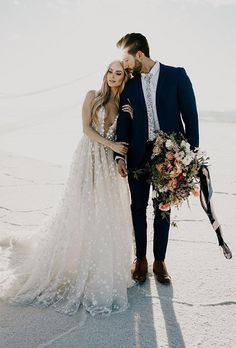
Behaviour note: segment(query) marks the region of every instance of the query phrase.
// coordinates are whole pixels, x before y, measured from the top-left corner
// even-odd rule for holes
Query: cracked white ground
[[[217,123],[203,121],[201,125],[201,146],[212,157],[210,171],[213,183],[215,210],[222,227],[225,239],[233,253],[233,260],[226,260],[218,246],[215,234],[197,198],[190,200],[191,211],[185,204],[180,211],[174,211],[172,215],[178,223],[178,229],[171,229],[167,257],[168,269],[172,277],[172,285],[168,287],[156,283],[152,273],[152,209],[150,204],[148,212],[149,224],[148,246],[149,276],[147,282],[142,286],[137,286],[129,290],[130,307],[126,312],[106,318],[93,318],[81,310],[77,315],[70,317],[59,314],[50,309],[43,310],[30,307],[10,306],[0,302],[0,346],[13,348],[44,347],[108,347],[135,347],[139,348],[166,347],[180,348],[185,347],[219,348],[223,347],[230,348],[236,347],[235,326],[236,322],[235,237],[236,180],[235,175],[236,141],[235,137],[236,123]],[[62,191],[68,168],[59,164],[50,163],[45,152],[45,161],[34,158],[28,158],[21,155],[11,147],[12,154],[7,153],[5,143],[0,141],[0,238],[2,245],[9,235],[19,235],[22,231],[30,233],[37,227],[50,212]]]

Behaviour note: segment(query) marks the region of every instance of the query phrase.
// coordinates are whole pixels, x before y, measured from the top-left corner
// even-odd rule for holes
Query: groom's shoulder
[[[185,72],[185,69],[183,67],[175,66],[166,65],[161,63],[161,69],[165,71],[167,73],[174,77],[179,77],[177,76],[183,72]]]
[[[126,82],[124,90],[127,91],[133,90],[133,87],[136,86],[138,79],[140,79],[140,76],[138,75],[136,75],[132,77]]]
[[[139,74],[137,74],[135,75],[128,80],[126,84],[127,86],[131,86],[135,84],[136,84],[136,83],[141,77],[141,75]]]

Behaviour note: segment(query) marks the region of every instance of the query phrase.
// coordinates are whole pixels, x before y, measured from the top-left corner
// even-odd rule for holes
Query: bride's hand
[[[122,155],[126,155],[126,154],[128,151],[128,146],[129,144],[125,142],[112,142],[111,146],[110,147],[113,151],[117,153]]]
[[[126,104],[122,106],[122,111],[127,112],[129,113],[132,119],[133,119],[133,109],[130,104]]]

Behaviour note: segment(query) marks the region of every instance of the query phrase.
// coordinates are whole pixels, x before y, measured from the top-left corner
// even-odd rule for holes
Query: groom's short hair
[[[145,55],[146,57],[150,57],[149,48],[148,42],[145,36],[140,33],[129,33],[131,34],[127,34],[123,37],[117,42],[116,46],[121,49],[128,49],[128,53],[135,56],[138,51],[142,51]]]

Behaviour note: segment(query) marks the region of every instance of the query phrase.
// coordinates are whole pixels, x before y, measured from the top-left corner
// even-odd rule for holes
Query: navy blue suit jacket
[[[177,68],[160,64],[160,70],[156,93],[156,105],[158,118],[161,130],[168,133],[175,132],[180,132],[184,134],[190,144],[192,149],[199,146],[199,136],[198,117],[194,93],[191,82],[184,69],[185,68]],[[148,122],[147,111],[142,86],[141,75],[137,75],[127,82],[120,99],[120,106],[119,115],[117,123],[117,141],[129,142],[129,149],[127,155],[127,165],[129,169],[134,169],[142,167],[148,138]],[[133,120],[128,112],[122,112],[122,106],[128,103],[128,99],[133,109]]]
[[[156,93],[156,105],[158,118],[161,130],[167,133],[176,132],[180,132],[184,134],[190,144],[192,149],[199,146],[199,136],[198,117],[194,93],[191,82],[184,69],[160,64],[160,70]],[[127,165],[129,169],[139,168],[143,164],[148,136],[148,122],[147,111],[142,86],[141,75],[137,75],[127,82],[120,99],[120,105],[119,116],[117,122],[117,141],[123,141],[129,143],[129,148],[127,156]],[[122,112],[122,106],[128,103],[128,99],[133,109],[133,120],[128,112]]]

